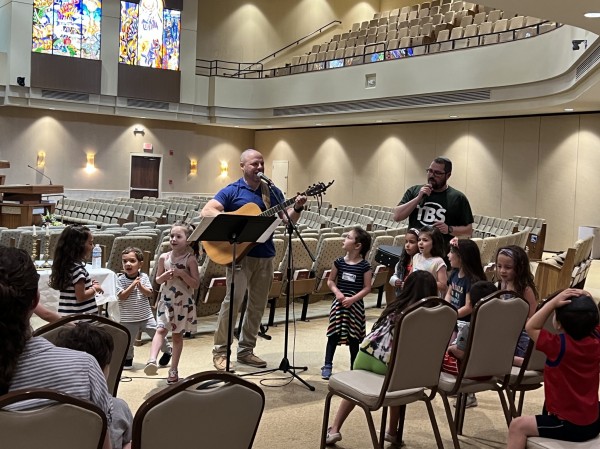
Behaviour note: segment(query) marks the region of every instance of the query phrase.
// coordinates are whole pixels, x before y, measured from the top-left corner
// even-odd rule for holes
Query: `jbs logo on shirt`
[[[443,208],[440,204],[431,202],[425,202],[423,206],[418,206],[418,212],[417,219],[421,224],[426,225],[432,225],[435,221],[440,221],[444,222],[445,220],[446,209]]]

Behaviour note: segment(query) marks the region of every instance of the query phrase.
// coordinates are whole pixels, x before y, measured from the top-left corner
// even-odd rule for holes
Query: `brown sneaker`
[[[237,362],[259,368],[264,368],[267,366],[267,362],[257,356],[253,352],[242,354],[238,354],[237,358]]]
[[[222,354],[213,354],[213,364],[216,369],[220,371],[225,371],[226,369],[227,360],[226,355]],[[230,369],[233,369],[233,362],[230,361]]]

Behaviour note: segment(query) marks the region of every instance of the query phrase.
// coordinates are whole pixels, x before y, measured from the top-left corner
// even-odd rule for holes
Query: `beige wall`
[[[325,197],[335,205],[346,204],[358,206],[366,203],[393,206],[399,201],[407,187],[424,181],[424,170],[435,155],[445,155],[453,160],[454,168],[450,184],[467,194],[475,214],[508,218],[517,215],[542,217],[548,220],[547,249],[560,251],[575,242],[579,225],[600,225],[600,209],[598,205],[600,153],[600,114],[589,114],[446,122],[268,131],[257,131],[256,148],[262,151],[267,159],[266,170],[268,175],[273,160],[289,160],[288,192],[302,191],[315,182],[336,180]]]
[[[600,114],[447,121],[443,122],[258,131],[118,117],[5,107],[0,109],[0,158],[11,161],[11,169],[2,171],[7,175],[6,183],[46,183],[44,178],[27,168],[27,164],[35,166],[37,151],[46,151],[45,174],[68,189],[82,189],[91,191],[127,191],[129,186],[130,153],[141,153],[143,143],[152,143],[155,154],[163,154],[161,194],[214,192],[239,176],[238,162],[241,151],[253,146],[264,153],[266,160],[266,174],[270,175],[273,160],[289,160],[288,192],[302,191],[315,182],[336,179],[325,198],[335,204],[361,205],[366,203],[395,206],[408,186],[424,181],[424,170],[435,155],[445,155],[453,160],[455,168],[449,183],[468,195],[475,213],[508,218],[517,215],[544,217],[549,222],[547,249],[562,250],[576,240],[578,225],[600,225],[600,210],[598,204],[600,153]],[[97,172],[88,175],[84,169],[87,151],[95,153]],[[230,172],[228,179],[219,178],[220,160],[229,162]],[[189,176],[189,160],[198,159],[198,176]],[[144,125],[147,134],[134,136],[133,127]]]
[[[0,109],[0,158],[11,161],[11,169],[1,171],[7,175],[6,184],[27,183],[47,183],[45,179],[28,168],[28,164],[35,167],[38,150],[46,152],[46,166],[43,172],[57,184],[62,184],[68,189],[83,189],[98,190],[129,190],[130,153],[143,153],[143,143],[152,143],[154,153],[163,155],[161,194],[168,194],[174,192],[213,192],[232,180],[237,179],[239,172],[238,164],[241,151],[253,145],[254,131],[130,118],[4,107]],[[94,153],[97,170],[91,174],[85,173],[86,153]],[[220,160],[228,161],[231,175],[226,179],[219,178]],[[198,159],[198,176],[189,176],[190,159]],[[142,125],[145,129],[145,136],[133,134],[133,127]],[[169,150],[173,150],[173,155],[169,156]]]
[[[290,61],[291,56],[309,52],[313,45],[331,41],[333,35],[348,31],[353,23],[370,20],[375,12],[389,10],[421,2],[413,0],[364,0],[359,2],[351,0],[258,0],[251,2],[236,0],[222,0],[204,3],[198,11],[197,57],[201,59],[241,62],[255,62],[305,36],[331,21],[340,20],[343,24],[331,27],[296,46],[292,47],[264,63],[268,67],[278,66]]]
[[[333,26],[299,45],[291,48],[274,59],[267,60],[267,66],[274,66],[289,62],[292,56],[308,52],[313,45],[330,41],[332,36],[350,30],[352,23],[370,19],[379,8],[379,0],[367,0],[359,2],[352,0],[258,0],[251,2],[236,0],[221,0],[210,2],[205,2],[198,12],[197,57],[203,59],[242,62],[255,62],[310,33],[333,20],[341,20],[343,25]]]

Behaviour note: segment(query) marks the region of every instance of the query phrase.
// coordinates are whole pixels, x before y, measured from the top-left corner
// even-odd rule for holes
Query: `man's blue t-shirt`
[[[256,190],[252,190],[246,183],[242,177],[239,180],[223,188],[215,195],[214,199],[224,206],[224,212],[232,212],[249,203],[255,203],[263,212],[267,209],[262,198],[262,191],[260,185]],[[254,246],[247,255],[251,257],[262,258],[268,258],[276,256],[272,235],[265,243]],[[283,193],[277,187],[273,187],[277,196],[270,190],[270,196],[271,208],[277,205],[284,201]]]

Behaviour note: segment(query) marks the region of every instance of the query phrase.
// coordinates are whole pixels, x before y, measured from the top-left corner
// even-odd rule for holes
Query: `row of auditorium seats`
[[[131,205],[118,204],[114,202],[84,201],[65,198],[57,204],[55,211],[55,215],[64,222],[69,223],[77,223],[96,226],[100,226],[103,224],[118,224],[133,220],[134,215],[134,211]]]
[[[126,222],[133,222],[151,221],[161,224],[179,221],[189,221],[197,215],[197,209],[200,205],[199,203],[170,201],[165,203],[153,201],[128,199],[124,201],[100,199],[92,199],[85,201],[65,198],[56,205],[56,214],[58,218],[67,223],[77,223],[100,227],[109,224],[122,224]]]
[[[141,199],[123,198],[117,198],[114,200],[98,200],[103,201],[122,203],[133,206],[134,212],[133,220],[139,222],[149,220],[157,221],[163,223],[173,223],[177,221],[184,221],[191,222],[193,218],[198,215],[194,212],[200,210],[210,198],[204,196],[191,198],[177,197],[164,198],[146,197]],[[158,215],[158,211],[163,211],[163,216]]]
[[[510,219],[506,219],[494,217],[491,217],[474,214],[473,233],[473,237],[479,237],[481,238],[491,236],[499,236],[511,234],[516,231],[519,227],[517,222]]]
[[[526,247],[530,260],[541,260],[544,250],[546,234],[546,221],[542,218],[515,216],[509,220],[493,217],[483,216],[474,214],[473,237],[499,236],[504,235],[527,228],[529,232],[526,243]]]
[[[301,300],[302,306],[301,319],[306,320],[309,304],[318,301],[331,294],[326,284],[328,273],[335,259],[344,255],[342,235],[352,229],[354,225],[315,229],[310,229],[300,224],[302,239],[315,258],[315,262],[311,259],[299,238],[292,238],[292,258],[294,266],[290,289],[292,298]],[[218,310],[226,292],[225,267],[216,264],[206,257],[200,268],[200,288],[198,292],[198,316],[212,315]],[[288,237],[278,231],[274,237],[276,253],[274,260],[275,273],[269,297],[270,310],[268,324],[273,325],[275,307],[284,307],[286,298]],[[374,242],[384,241],[392,245],[395,239],[403,239],[407,228],[395,228],[395,229],[372,231],[371,235]],[[373,261],[378,247],[374,245],[367,257],[375,271],[377,264]],[[382,283],[376,284],[374,279],[372,287],[378,289],[382,287]]]
[[[271,70],[274,76],[279,76],[381,61],[503,42],[535,36],[554,29],[557,25],[537,18],[517,15],[513,17],[503,17],[503,11],[495,10],[468,2],[456,1],[452,3],[428,2],[376,14],[372,20],[354,24],[348,32],[334,35],[331,41],[313,46],[311,52],[301,55],[293,56],[291,62],[284,67]]]
[[[335,208],[322,209],[319,211],[313,207],[300,217],[300,223],[307,223],[311,229],[319,229],[320,227],[345,226],[353,225],[360,226],[367,230],[371,230],[401,228],[406,226],[407,220],[398,223],[393,220],[393,208],[385,206],[372,206],[367,204],[360,207],[341,205]]]
[[[574,245],[563,252],[552,256],[539,262],[535,271],[535,283],[541,298],[546,297],[557,290],[571,287],[583,289],[593,259],[591,255],[594,237],[590,236],[586,238],[576,241]]]
[[[151,221],[140,223],[126,223],[122,226],[115,224],[104,225],[102,229],[91,228],[95,243],[99,244],[103,249],[103,266],[117,272],[121,272],[121,251],[128,246],[137,246],[144,251],[148,251],[149,255],[145,261],[149,269],[157,253],[159,243],[165,235],[169,234],[171,225],[158,225]],[[47,259],[52,260],[58,240],[64,228],[63,226],[50,226],[48,232],[38,227],[34,236],[33,226],[26,226],[13,229],[0,229],[0,245],[17,247],[26,251],[31,255],[36,254],[36,259],[43,260]],[[91,263],[91,258],[86,261]]]

